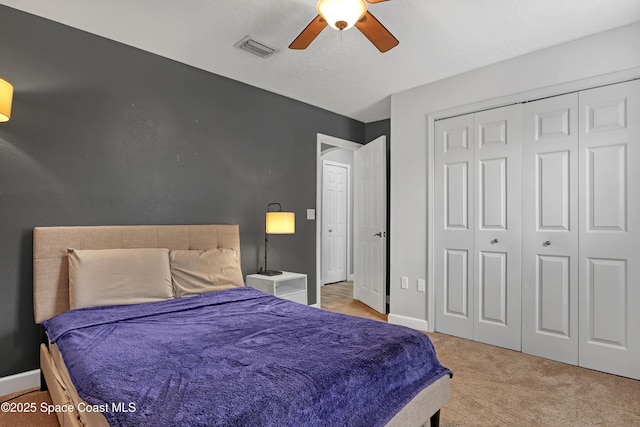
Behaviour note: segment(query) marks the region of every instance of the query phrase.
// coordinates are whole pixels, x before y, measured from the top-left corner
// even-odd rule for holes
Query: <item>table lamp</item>
[[[267,269],[268,237],[271,234],[295,234],[295,212],[283,212],[280,203],[269,203],[267,208],[265,224],[265,240],[264,263],[264,268],[259,271],[258,274],[269,276],[272,276],[282,274],[282,271],[272,270]],[[275,210],[271,210],[273,206]]]

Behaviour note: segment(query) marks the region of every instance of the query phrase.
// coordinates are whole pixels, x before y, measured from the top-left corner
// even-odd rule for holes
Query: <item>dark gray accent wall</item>
[[[317,132],[355,141],[364,141],[366,126],[361,122],[65,26],[0,5],[0,76],[15,84],[13,113],[10,121],[0,125],[0,377],[37,368],[39,334],[32,315],[32,231],[34,226],[232,223],[240,225],[243,273],[253,273],[261,266],[264,246],[264,214],[268,202],[280,202],[284,209],[297,212],[295,236],[271,236],[269,244],[269,267],[308,273],[310,302],[315,304],[315,222],[306,220],[306,208],[315,208],[316,152]],[[265,64],[258,57],[255,66]]]
[[[387,119],[378,121],[365,124],[365,144],[383,135],[387,137],[387,154],[389,154],[390,148],[390,140],[391,134],[390,129],[391,123],[390,119]]]

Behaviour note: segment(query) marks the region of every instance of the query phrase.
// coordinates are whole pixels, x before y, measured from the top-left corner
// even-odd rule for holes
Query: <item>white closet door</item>
[[[578,361],[578,250],[579,246],[578,203],[578,93],[529,102],[523,106],[522,138],[522,193],[523,203],[522,226],[523,241],[522,250],[522,350],[527,353],[576,365]]]
[[[473,193],[474,161],[473,130],[473,114],[441,120],[435,123],[435,161],[434,200],[435,267],[436,329],[441,332],[473,340],[474,321],[473,262],[474,227]]]
[[[513,105],[474,114],[475,176],[474,218],[475,222],[474,245],[474,300],[475,304],[474,325],[474,340],[516,350],[521,350],[521,160],[521,105]]]
[[[580,289],[580,325],[579,362],[580,366],[640,379],[640,114],[640,80],[580,92],[579,96],[580,110]]]

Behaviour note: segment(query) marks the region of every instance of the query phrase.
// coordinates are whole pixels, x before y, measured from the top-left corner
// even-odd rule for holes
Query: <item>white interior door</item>
[[[586,367],[640,379],[640,192],[638,187],[640,180],[640,81],[629,82],[585,91],[579,93],[580,115],[580,279],[580,318],[579,365]]]
[[[386,191],[386,137],[382,136],[354,152],[354,298],[360,301],[381,313],[386,312],[386,224],[387,220],[386,215],[387,196]]]
[[[442,120],[435,123],[435,180],[434,184],[435,210],[434,216],[435,262],[436,331],[517,350],[521,349],[521,274],[520,255],[521,251],[520,144],[520,106],[516,105]]]
[[[434,182],[435,196],[434,228],[435,240],[435,269],[436,329],[441,332],[468,339],[473,339],[474,308],[473,297],[474,232],[473,187],[474,167],[473,114],[469,114],[435,122],[435,178]]]
[[[522,166],[523,184],[522,193],[523,197],[522,310],[522,350],[527,353],[576,365],[578,361],[578,271],[579,238],[578,213],[578,94],[574,93],[528,103],[523,106],[523,162]]]
[[[347,270],[346,266],[347,254],[347,214],[348,192],[348,178],[349,174],[348,165],[332,162],[324,160],[323,165],[322,236],[322,284],[347,280]]]
[[[521,150],[521,109],[520,104],[474,113],[475,171],[475,188],[474,279],[474,297],[475,303],[474,340],[516,350],[521,350]]]
[[[435,122],[434,171],[434,270],[436,330],[454,335],[526,352],[619,375],[640,379],[640,193],[640,81],[636,80],[542,100],[442,120]]]

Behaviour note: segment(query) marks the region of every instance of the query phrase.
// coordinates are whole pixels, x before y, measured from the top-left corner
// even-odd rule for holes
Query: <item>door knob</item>
[[[330,229],[327,231],[331,233],[331,232],[334,230]]]
[[[496,238],[497,239],[493,239],[491,242],[491,244],[496,244],[498,243],[498,239]]]
[[[382,237],[382,232],[377,232],[379,233],[376,233],[372,236],[377,237],[375,236],[379,237]]]
[[[543,244],[543,246],[550,246],[551,244],[551,242],[549,241],[545,241]]]

